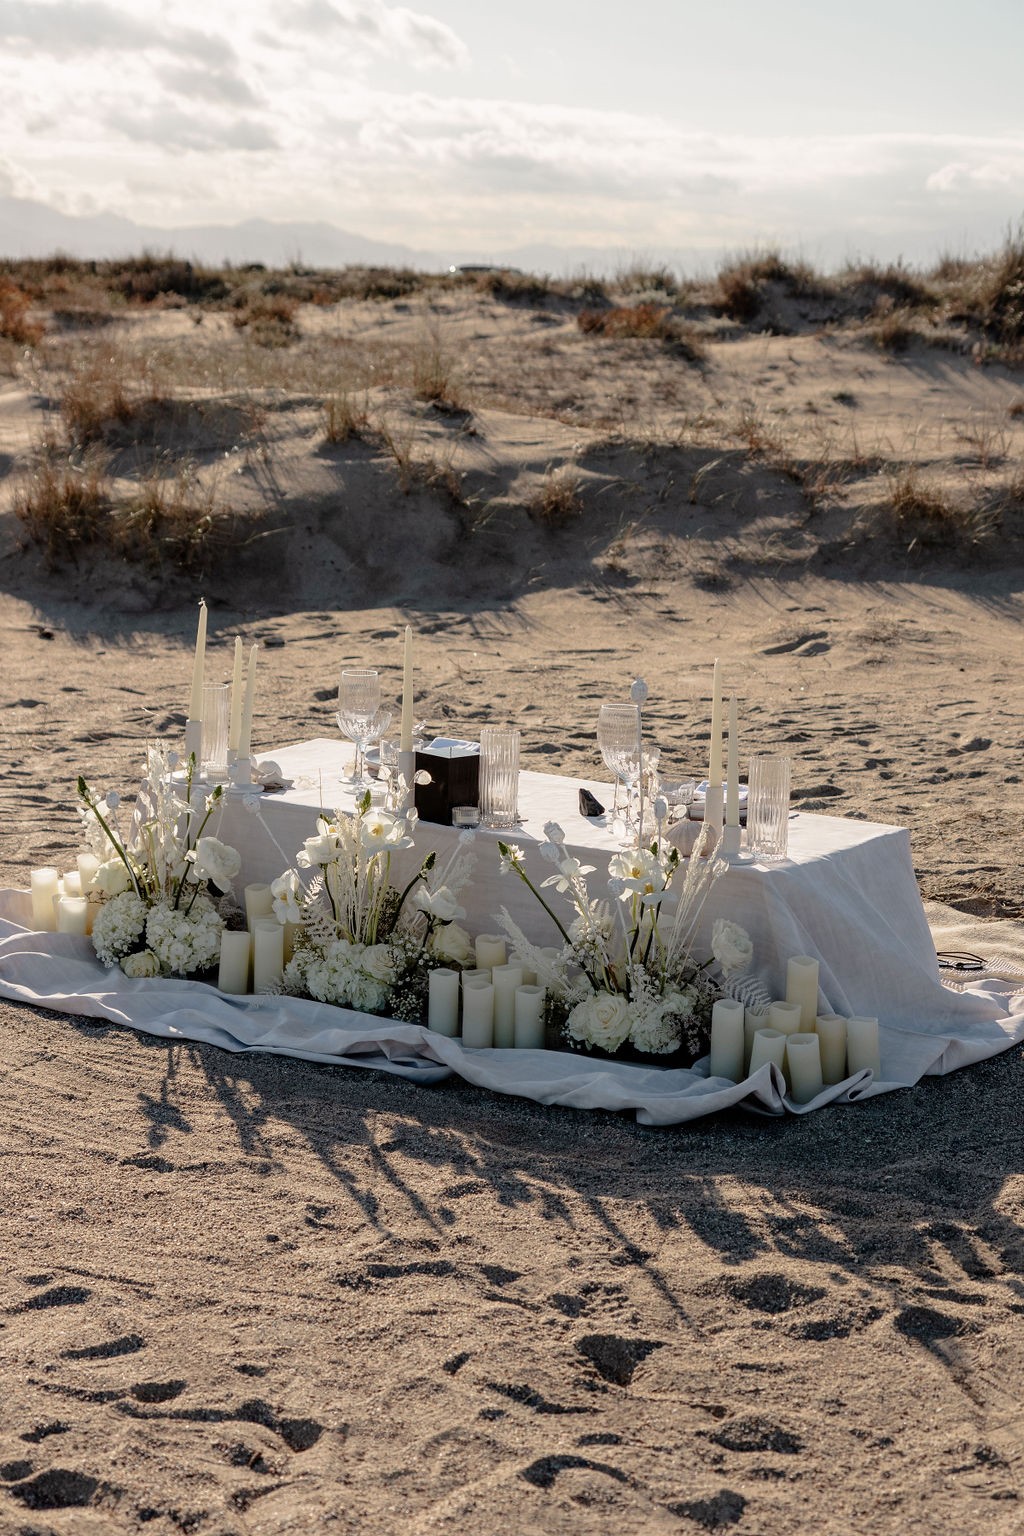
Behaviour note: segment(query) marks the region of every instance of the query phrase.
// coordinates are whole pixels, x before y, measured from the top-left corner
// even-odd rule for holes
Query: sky
[[[1024,3],[1013,0],[861,0],[857,7],[821,0],[523,0],[421,0],[422,6],[355,0],[0,0],[0,191],[74,214],[114,213],[166,228],[246,220],[319,221],[459,260],[487,259],[525,246],[614,251],[693,265],[731,251],[774,245],[826,265],[864,256],[920,262],[992,248],[1024,217]]]

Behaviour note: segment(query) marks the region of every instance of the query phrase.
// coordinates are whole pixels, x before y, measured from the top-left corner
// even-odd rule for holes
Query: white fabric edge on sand
[[[333,1065],[369,1067],[429,1085],[455,1074],[476,1086],[550,1105],[635,1112],[640,1124],[677,1125],[735,1105],[763,1114],[808,1113],[830,1103],[848,1103],[914,1085],[925,1074],[943,1074],[995,1055],[1024,1039],[1024,1011],[1007,1011],[1015,990],[1005,983],[976,984],[966,992],[963,1032],[882,1029],[882,1052],[892,1075],[876,1081],[868,1071],[828,1088],[804,1106],[787,1097],[781,1072],[768,1065],[741,1083],[707,1078],[707,1058],[691,1069],[662,1069],[550,1050],[465,1049],[459,1041],[414,1025],[287,996],[232,997],[206,983],[169,979],[129,979],[117,968],[101,968],[89,940],[73,935],[34,932],[26,927],[30,910],[27,893],[0,890],[0,996],[25,1004],[106,1020],[163,1038],[200,1041],[234,1053],[258,1051]]]

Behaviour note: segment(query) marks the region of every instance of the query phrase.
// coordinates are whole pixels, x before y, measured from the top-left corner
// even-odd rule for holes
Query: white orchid
[[[302,888],[297,872],[293,870],[289,870],[270,883],[274,914],[282,924],[288,922],[297,924],[301,922],[302,915],[298,899]]]
[[[198,839],[195,849],[190,851],[186,857],[193,864],[196,877],[200,880],[209,880],[222,894],[231,891],[233,881],[241,871],[241,857],[238,851],[213,836],[205,836]]]
[[[421,911],[438,922],[444,924],[466,916],[466,909],[459,904],[448,887],[441,886],[432,891],[425,885],[421,885],[412,895],[410,902],[413,908]]]
[[[542,887],[554,886],[559,892],[566,892],[571,890],[576,882],[583,879],[587,874],[594,872],[595,866],[584,866],[574,857],[570,855],[561,858],[556,873],[541,882]]]

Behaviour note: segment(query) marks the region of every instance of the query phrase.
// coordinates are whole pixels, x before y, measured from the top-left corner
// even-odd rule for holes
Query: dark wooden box
[[[420,818],[425,821],[452,825],[452,807],[466,805],[475,806],[479,805],[479,753],[448,748],[439,751],[417,750],[415,757],[416,771],[424,770],[432,776],[429,784],[415,786],[415,805]]]

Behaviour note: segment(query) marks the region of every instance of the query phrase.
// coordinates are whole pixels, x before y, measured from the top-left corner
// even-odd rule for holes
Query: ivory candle
[[[403,671],[403,687],[401,713],[400,742],[400,750],[406,752],[413,751],[413,691],[412,668],[412,630],[410,625],[406,625],[404,640]]]
[[[798,1004],[800,1008],[801,1030],[805,1032],[813,1030],[818,1011],[819,962],[810,956],[794,956],[787,961],[787,977],[786,998],[788,1002]]]
[[[510,963],[518,965],[521,967],[523,975],[522,980],[522,984],[526,986],[532,986],[537,984],[537,974],[525,964],[523,957],[516,952],[513,952],[510,957]]]
[[[798,1032],[801,1027],[802,1010],[798,1002],[773,1002],[769,1010],[768,1024],[770,1028],[777,1030],[787,1035]]]
[[[252,930],[253,948],[253,991],[257,993],[272,989],[280,983],[283,974],[284,956],[284,929],[276,918],[258,918]]]
[[[798,1103],[807,1104],[822,1091],[823,1083],[819,1038],[816,1033],[798,1032],[787,1037],[786,1052],[787,1077],[791,1087],[791,1096]]]
[[[244,657],[241,636],[235,636],[228,746],[229,751],[237,753],[239,744],[242,718]]]
[[[744,1035],[744,1005],[739,1001],[723,997],[714,1003],[711,1023],[709,1077],[721,1077],[738,1083],[743,1077]]]
[[[257,919],[273,917],[273,894],[269,884],[254,883],[244,887],[244,901],[248,928],[253,929]]]
[[[818,1035],[823,1082],[830,1085],[843,1081],[846,1077],[847,1033],[846,1018],[836,1015],[821,1015],[816,1018],[816,1031]]]
[[[459,973],[451,968],[435,968],[428,973],[428,1028],[447,1037],[453,1037],[458,1034],[459,1014]]]
[[[86,898],[76,895],[64,895],[58,898],[56,920],[56,928],[58,932],[84,935],[87,931],[88,903]]]
[[[881,1075],[879,1032],[878,1018],[868,1017],[850,1017],[847,1021],[847,1057],[848,1073],[852,1075],[866,1069],[870,1069],[877,1080]]]
[[[465,1046],[471,1048],[487,1048],[493,1045],[494,988],[490,983],[463,988],[463,1018],[462,1039]]]
[[[514,1046],[520,1049],[543,1049],[545,1044],[544,1014],[545,989],[537,985],[527,983],[518,987],[515,994],[514,1013]]]
[[[218,987],[222,992],[239,995],[248,993],[249,987],[251,949],[251,934],[247,931],[226,930],[222,931],[218,980]]]
[[[499,935],[487,934],[480,934],[475,941],[475,950],[477,967],[482,969],[505,965],[507,961],[507,951],[505,938]]]
[[[191,694],[188,718],[193,721],[201,721],[203,708],[203,692],[205,653],[207,629],[207,611],[205,600],[201,598],[199,606],[199,616],[192,677]]]
[[[62,879],[63,894],[67,896],[78,897],[83,895],[81,875],[77,869],[65,872]]]
[[[714,660],[712,714],[708,782],[709,790],[722,784],[722,699],[720,662],[718,658]]]
[[[765,1064],[772,1063],[783,1070],[787,1036],[780,1031],[771,1028],[759,1029],[755,1034],[752,1049],[750,1067],[750,1075],[754,1075]]]
[[[239,730],[237,753],[239,757],[244,758],[251,756],[251,736],[254,705],[257,646],[253,645],[250,650],[244,699]]]
[[[100,861],[94,853],[87,852],[79,855],[77,859],[77,867],[81,884],[82,894],[88,895],[91,891],[96,874],[100,866]]]
[[[494,965],[492,972],[492,980],[494,991],[494,1044],[498,1047],[509,1048],[515,1045],[515,1016],[516,990],[523,985],[523,968],[514,964]]]
[[[746,1007],[744,1021],[744,1061],[745,1069],[749,1074],[751,1054],[754,1036],[758,1030],[769,1027],[769,1019],[768,1010]]]
[[[736,698],[734,694],[730,696],[729,713],[729,732],[728,745],[725,824],[729,827],[739,828],[739,770],[737,709]]]
[[[461,983],[463,991],[474,986],[487,985],[492,985],[492,974],[489,968],[482,969],[478,968],[463,970],[461,974]]]
[[[55,899],[59,892],[59,875],[57,869],[52,867],[43,867],[31,871],[30,879],[33,925],[37,931],[56,931]]]

